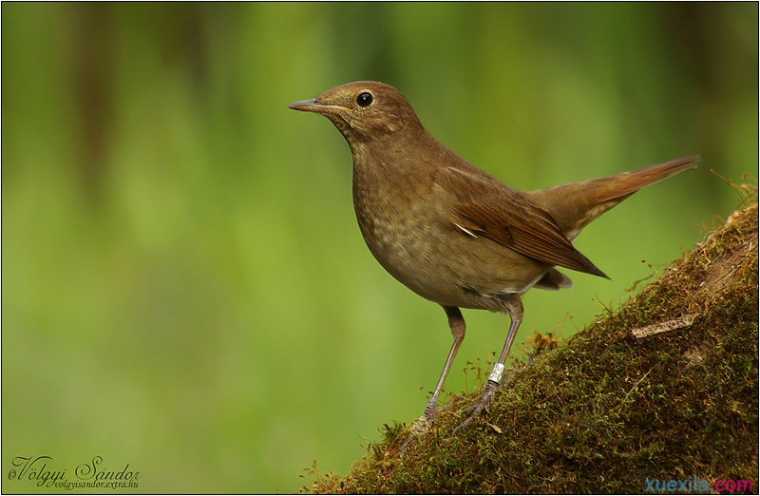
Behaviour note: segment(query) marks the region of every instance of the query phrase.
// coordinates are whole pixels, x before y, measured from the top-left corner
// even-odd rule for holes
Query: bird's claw
[[[469,412],[469,416],[452,431],[456,434],[471,424],[481,413],[484,410],[488,411],[491,402],[499,386],[496,382],[488,381],[485,386],[484,391],[479,400],[466,411]]]
[[[432,424],[433,418],[427,415],[422,415],[413,423],[410,429],[411,434],[417,436],[421,435],[427,432],[431,428]]]
[[[423,415],[417,418],[410,428],[409,435],[402,445],[400,451],[402,457],[411,443],[411,442],[430,430],[437,412],[435,408],[428,407]]]

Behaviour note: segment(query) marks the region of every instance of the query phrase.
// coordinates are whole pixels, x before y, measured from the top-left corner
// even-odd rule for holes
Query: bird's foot
[[[410,428],[409,435],[401,447],[400,452],[401,456],[403,456],[412,441],[429,431],[432,427],[433,421],[437,414],[437,407],[429,405],[426,409],[424,414],[417,418]]]
[[[499,384],[493,381],[489,380],[486,384],[484,391],[477,403],[474,404],[469,410],[470,413],[467,419],[454,429],[455,434],[469,426],[481,413],[484,410],[488,411],[489,406],[495,394],[499,387]]]
[[[433,420],[433,416],[423,415],[419,416],[412,425],[410,429],[411,434],[417,436],[421,435],[429,431],[432,426]]]

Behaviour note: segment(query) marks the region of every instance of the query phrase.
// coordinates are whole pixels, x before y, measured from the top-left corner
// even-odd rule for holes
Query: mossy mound
[[[385,440],[373,445],[347,476],[325,475],[304,490],[323,493],[639,493],[645,490],[645,479],[758,479],[758,373],[757,204],[735,212],[726,223],[690,252],[667,268],[661,277],[613,313],[601,317],[565,345],[538,353],[530,363],[514,367],[511,383],[497,394],[490,411],[461,433],[451,435],[477,394],[455,396],[441,411],[434,428],[414,442],[401,458],[399,448],[409,431],[401,426],[385,427]],[[639,339],[632,335],[633,330],[685,317],[691,325]],[[553,348],[552,343],[537,339],[541,349]]]

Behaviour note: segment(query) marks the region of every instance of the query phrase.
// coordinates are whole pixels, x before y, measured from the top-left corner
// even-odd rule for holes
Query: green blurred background
[[[349,80],[376,79],[397,85],[413,103],[430,132],[464,156],[516,188],[530,189],[619,172],[693,153],[703,154],[703,167],[637,194],[591,226],[575,244],[613,278],[609,281],[575,273],[572,291],[529,293],[516,356],[536,330],[568,338],[597,314],[624,301],[633,282],[651,275],[702,238],[706,227],[735,208],[739,195],[708,169],[737,180],[757,181],[757,4],[374,4],[80,5],[3,3],[2,8],[2,248],[3,490],[33,490],[6,477],[13,456],[47,454],[69,467],[100,454],[111,467],[126,464],[141,472],[141,491],[294,491],[305,481],[298,475],[315,460],[320,471],[346,471],[382,423],[418,417],[449,348],[450,336],[441,308],[415,296],[385,273],[368,252],[356,226],[351,201],[351,164],[348,146],[325,118],[288,111],[287,104]],[[505,338],[504,316],[469,311],[468,336],[448,384],[451,392],[480,387],[462,371],[468,361],[489,360]]]

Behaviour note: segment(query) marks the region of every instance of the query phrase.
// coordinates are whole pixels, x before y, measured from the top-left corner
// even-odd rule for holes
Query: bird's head
[[[352,146],[357,143],[379,140],[402,131],[415,132],[422,129],[420,122],[414,111],[403,95],[394,87],[380,82],[370,81],[357,81],[337,86],[322,93],[316,98],[292,103],[289,108],[296,110],[319,113],[330,119]]]

